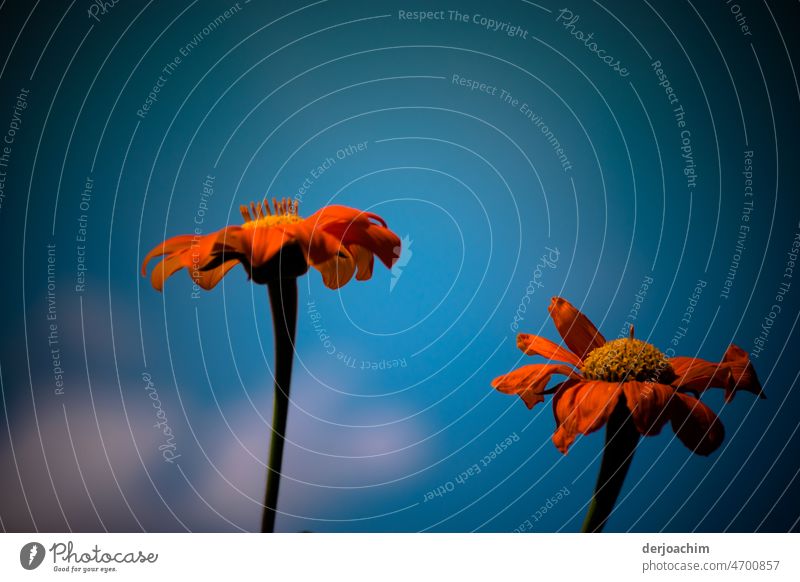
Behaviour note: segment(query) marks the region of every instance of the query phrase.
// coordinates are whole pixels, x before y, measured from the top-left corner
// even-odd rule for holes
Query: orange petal
[[[371,212],[365,212],[365,213],[370,219],[375,221],[379,223],[382,227],[387,227],[387,223],[386,222],[383,218],[376,214]]]
[[[153,258],[167,254],[172,254],[189,247],[194,237],[193,235],[180,235],[166,240],[154,248],[147,254],[142,263],[141,272],[142,276],[146,276],[146,271],[147,265]]]
[[[193,240],[181,254],[182,262],[183,266],[189,270],[202,268],[213,259],[212,249],[214,240],[216,239],[217,233],[212,234],[194,238]]]
[[[234,244],[253,268],[257,268],[265,264],[277,254],[284,245],[296,242],[300,243],[306,253],[308,246],[305,229],[300,228],[289,228],[294,225],[287,226],[259,227],[242,230],[240,234],[234,238]]]
[[[206,290],[209,290],[215,287],[228,271],[241,261],[238,259],[230,259],[209,270],[189,271],[197,285]]]
[[[296,236],[298,240],[307,240],[307,259],[309,264],[313,266],[328,261],[337,256],[343,245],[341,241],[328,233],[324,229],[314,228],[312,223],[307,221],[297,226],[298,232]]]
[[[566,390],[554,404],[556,408],[555,412],[558,420],[558,427],[552,438],[553,442],[560,451],[565,454],[578,434],[590,434],[603,426],[618,403],[622,388],[619,383],[596,381],[576,383],[572,388]]]
[[[308,220],[313,220],[314,224],[323,225],[329,222],[340,220],[350,220],[362,213],[361,212],[353,208],[341,205],[328,205],[318,210],[308,217]]]
[[[322,275],[324,284],[331,289],[337,289],[349,282],[356,270],[356,262],[353,256],[343,248],[340,253],[327,261],[317,265],[313,265]]]
[[[386,267],[390,268],[400,255],[401,242],[398,236],[386,227],[385,221],[377,215],[344,206],[333,205],[325,207],[312,215],[308,220],[314,230],[322,230],[331,235],[347,246],[357,244],[367,249],[379,257]]]
[[[675,392],[672,387],[657,383],[632,381],[623,383],[623,391],[636,428],[642,435],[655,435],[659,433],[670,417],[668,407]]]
[[[313,222],[318,229],[330,223],[340,222],[347,223],[351,223],[360,221],[369,223],[371,219],[376,219],[384,228],[386,225],[385,221],[373,213],[367,212],[343,205],[327,205],[314,213],[306,219]]]
[[[384,227],[375,225],[367,220],[352,223],[331,225],[327,226],[325,230],[334,236],[339,237],[343,244],[348,246],[356,244],[365,248],[376,255],[387,268],[391,268],[401,253],[401,240],[395,233]]]
[[[374,254],[367,249],[359,245],[351,245],[349,250],[354,257],[357,268],[356,280],[362,281],[370,279],[372,275],[374,263]]]
[[[724,439],[724,427],[712,410],[696,398],[680,393],[676,393],[670,404],[670,413],[673,430],[678,438],[691,450],[697,454],[707,456],[719,447]]]
[[[216,232],[196,238],[189,247],[184,257],[184,265],[188,268],[202,268],[216,256],[228,251],[238,250],[241,245],[239,241],[239,234],[243,229],[238,226],[228,226]]]
[[[163,290],[165,280],[173,274],[184,267],[181,254],[173,255],[156,265],[151,274],[151,283],[154,288],[159,291]]]
[[[544,401],[543,392],[554,373],[572,377],[575,371],[569,366],[561,364],[535,364],[521,367],[505,375],[495,378],[491,384],[495,389],[506,394],[518,394],[530,410],[537,403]]]
[[[552,407],[555,422],[557,429],[560,425],[560,420],[557,412],[560,399],[571,389],[584,382],[583,378],[575,378],[573,379],[568,379],[554,386],[551,390],[553,392]]]
[[[765,397],[756,373],[747,353],[736,345],[730,345],[721,363],[713,363],[702,359],[683,357],[672,358],[670,362],[677,378],[672,384],[679,390],[699,393],[709,388],[716,387],[724,388],[726,401],[730,401],[738,390],[744,390]]]
[[[391,269],[395,261],[400,257],[402,244],[400,238],[392,231],[384,227],[372,224],[362,233],[353,233],[352,237],[346,236],[344,240],[358,244],[368,249],[376,255],[387,268]]]
[[[572,353],[559,346],[553,342],[543,337],[535,335],[521,333],[517,335],[517,344],[518,348],[528,355],[541,355],[549,360],[565,362],[579,368],[581,363],[578,357]]]
[[[753,366],[750,361],[748,353],[736,345],[731,344],[724,355],[723,363],[727,365],[727,369],[728,373],[725,379],[725,397],[727,401],[731,400],[735,392],[741,390],[753,393],[758,395],[762,398],[766,398]]]
[[[698,358],[680,357],[670,358],[670,363],[676,376],[673,385],[678,389],[686,391],[690,391],[701,392],[710,386],[719,368],[719,364],[714,363]]]
[[[605,339],[587,317],[566,300],[559,297],[553,297],[549,309],[550,314],[560,334],[571,351],[583,360],[588,353],[606,343]]]

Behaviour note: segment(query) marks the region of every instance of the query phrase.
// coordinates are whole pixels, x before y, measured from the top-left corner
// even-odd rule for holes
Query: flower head
[[[711,409],[699,400],[700,393],[715,386],[724,389],[727,402],[739,391],[747,391],[765,397],[747,352],[731,344],[720,363],[714,363],[695,358],[679,357],[668,358],[654,346],[633,337],[633,327],[630,337],[606,341],[590,320],[565,299],[554,297],[549,308],[550,315],[569,350],[537,335],[518,334],[517,346],[528,355],[539,355],[548,359],[549,363],[527,365],[494,379],[492,386],[501,392],[520,396],[529,408],[544,400],[545,395],[553,394],[553,409],[557,426],[553,438],[554,444],[565,454],[578,434],[588,434],[601,428],[618,405],[626,405],[636,428],[644,436],[657,435],[669,420],[677,437],[692,451],[701,455],[708,455],[719,447],[724,438],[724,427]],[[566,376],[566,380],[547,390],[547,385],[553,375]]]
[[[386,225],[385,221],[376,214],[338,205],[326,206],[305,219],[300,216],[297,201],[273,199],[272,208],[266,200],[239,207],[245,222],[241,225],[232,225],[207,235],[181,235],[166,240],[148,253],[142,264],[142,275],[146,276],[148,261],[161,256],[165,258],[152,270],[151,279],[153,287],[160,291],[166,279],[184,267],[196,284],[205,289],[212,289],[235,264],[242,264],[252,281],[263,284],[285,277],[295,277],[305,274],[310,266],[320,271],[324,282],[330,288],[339,288],[355,276],[358,281],[371,278],[375,255],[389,268],[397,258],[396,251],[400,246],[400,240]]]

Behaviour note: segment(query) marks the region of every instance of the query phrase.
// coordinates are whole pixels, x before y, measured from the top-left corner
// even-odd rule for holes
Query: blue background
[[[191,280],[179,272],[159,295],[138,272],[144,254],[166,237],[240,222],[238,205],[266,195],[300,197],[303,214],[333,202],[373,210],[409,241],[399,279],[378,264],[372,279],[329,291],[316,271],[301,279],[296,361],[278,526],[279,531],[577,531],[595,483],[603,432],[579,439],[565,457],[549,441],[554,427],[549,401],[529,412],[520,400],[493,391],[491,379],[529,361],[515,348],[515,329],[559,339],[546,310],[552,295],[564,296],[584,311],[610,339],[617,336],[637,300],[636,335],[665,349],[677,331],[698,280],[706,282],[677,353],[718,361],[731,341],[751,352],[783,280],[791,284],[756,363],[768,400],[742,394],[727,406],[717,392],[703,397],[727,427],[724,445],[708,459],[693,455],[666,430],[641,442],[608,531],[790,531],[799,527],[797,333],[800,281],[783,277],[800,217],[798,167],[797,3],[741,2],[751,35],[744,34],[725,2],[575,2],[568,8],[581,18],[575,24],[630,71],[620,77],[563,27],[553,2],[248,2],[207,34],[201,32],[233,2],[121,2],[94,20],[86,14],[91,2],[38,3],[10,0],[2,4],[0,132],[7,133],[20,89],[31,90],[12,144],[0,217],[5,266],[0,354],[0,526],[6,531],[253,531],[259,527],[271,412],[272,337],[267,293],[237,268],[214,290],[194,298]],[[698,180],[687,188],[679,127],[651,63],[660,60],[685,113]],[[524,39],[469,22],[402,20],[399,10],[455,10],[521,26]],[[736,251],[744,204],[744,151],[753,150],[753,211],[729,297],[720,296]],[[56,323],[65,390],[56,394],[48,315],[48,244],[54,244]],[[168,77],[148,113],[136,116],[162,71],[198,33],[201,39]],[[150,378],[173,435],[175,462],[165,462],[159,448],[165,441],[143,375]],[[78,218],[87,214],[86,287],[76,292]],[[523,102],[540,115],[572,165],[565,170],[546,135],[519,110]],[[495,96],[453,83],[453,74],[497,87]],[[547,247],[559,249],[556,265],[535,270]],[[87,176],[95,182],[88,210],[79,207]],[[481,461],[509,436],[513,443],[488,462]],[[362,142],[365,150],[336,158],[340,149]],[[329,157],[336,161],[316,178],[311,173]],[[503,88],[520,101],[515,107],[499,98]],[[206,176],[213,176],[213,195],[202,197]],[[481,472],[457,479],[477,463]]]

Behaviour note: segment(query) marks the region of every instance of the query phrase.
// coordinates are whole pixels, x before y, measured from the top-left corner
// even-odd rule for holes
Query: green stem
[[[613,510],[632,460],[640,435],[633,422],[628,409],[624,402],[620,402],[610,416],[607,422],[606,431],[606,439],[599,473],[594,494],[582,527],[582,533],[597,533],[602,531]]]
[[[261,532],[274,533],[275,520],[279,489],[289,403],[289,394],[294,354],[294,342],[296,326],[298,294],[296,277],[277,278],[268,283],[268,291],[272,313],[275,344],[275,359],[273,417],[266,489]]]

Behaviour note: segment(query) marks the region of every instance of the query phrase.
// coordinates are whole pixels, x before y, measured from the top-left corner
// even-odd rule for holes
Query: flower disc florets
[[[586,379],[612,382],[633,381],[639,381],[664,382],[675,375],[666,356],[653,345],[635,338],[623,338],[610,341],[598,348],[591,351],[585,359],[581,372]]]

